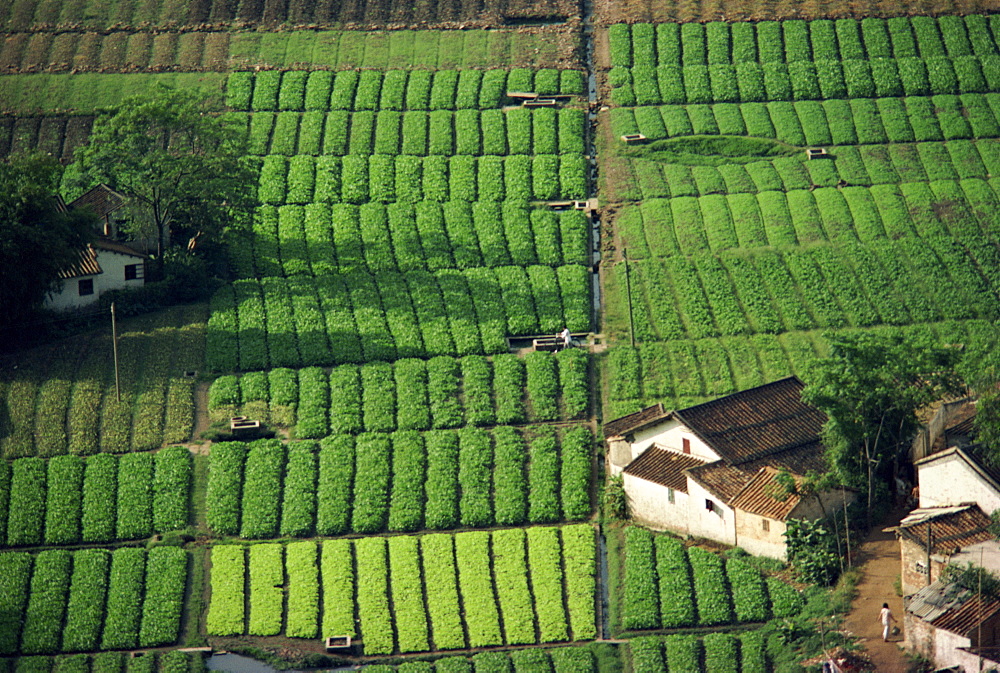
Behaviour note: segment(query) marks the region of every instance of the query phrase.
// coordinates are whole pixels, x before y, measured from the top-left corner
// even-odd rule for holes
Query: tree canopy
[[[135,229],[148,228],[158,242],[157,257],[161,259],[165,247],[180,234],[199,239],[210,238],[240,214],[248,211],[254,183],[253,172],[245,155],[245,131],[231,118],[218,114],[209,101],[201,100],[195,93],[165,90],[149,96],[127,100],[112,114],[99,117],[95,122],[88,144],[78,150],[79,169],[90,183],[103,182],[131,199]]]
[[[944,394],[960,390],[963,385],[955,370],[961,355],[958,349],[915,343],[902,338],[864,333],[830,338],[830,356],[817,362],[802,396],[803,400],[819,408],[829,416],[822,433],[828,461],[842,483],[868,490],[869,510],[877,480],[887,481],[892,475],[893,460],[908,447],[919,425],[917,410],[941,398]]]
[[[0,324],[15,325],[41,306],[48,292],[58,285],[58,272],[78,259],[80,251],[93,236],[94,218],[91,213],[78,211],[62,212],[57,203],[56,196],[62,168],[51,156],[37,154],[14,156],[0,163],[0,291],[3,297],[3,315]]]

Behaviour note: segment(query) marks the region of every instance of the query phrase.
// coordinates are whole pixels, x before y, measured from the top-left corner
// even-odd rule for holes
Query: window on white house
[[[84,296],[93,295],[94,293],[93,279],[81,279],[78,283],[78,290],[79,296]]]
[[[770,523],[768,519],[766,518],[762,518],[761,521],[762,526],[762,530],[765,532],[769,532],[770,528]]]
[[[925,575],[928,574],[928,570],[927,566],[924,562],[920,561],[915,561],[915,569],[917,573]]]
[[[675,493],[674,489],[670,488],[668,488],[668,500],[670,504],[674,504],[675,502]]]
[[[685,454],[691,454],[691,446],[689,438],[682,438],[682,452]]]
[[[125,281],[140,279],[143,277],[142,272],[142,265],[138,264],[131,264],[124,267]]]
[[[705,509],[708,511],[715,512],[716,510],[716,506],[714,502],[710,499],[706,499],[705,502]]]

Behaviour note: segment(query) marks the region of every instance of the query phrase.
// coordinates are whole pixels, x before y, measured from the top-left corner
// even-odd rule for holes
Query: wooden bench
[[[536,351],[556,351],[561,350],[564,346],[563,340],[558,337],[542,337],[532,339],[533,349]]]

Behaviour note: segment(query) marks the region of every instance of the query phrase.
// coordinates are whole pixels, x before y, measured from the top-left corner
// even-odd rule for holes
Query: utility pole
[[[120,390],[120,378],[119,373],[118,350],[116,320],[115,304],[113,301],[111,305],[112,331],[113,341],[113,351],[115,378],[116,396],[118,402],[120,403],[121,399]]]

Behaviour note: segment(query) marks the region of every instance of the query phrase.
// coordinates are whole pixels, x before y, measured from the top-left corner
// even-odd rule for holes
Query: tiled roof
[[[145,258],[146,256],[133,248],[125,244],[106,238],[98,238],[93,242],[93,246],[98,249],[114,252],[131,256]]]
[[[624,473],[682,492],[687,492],[687,479],[684,473],[689,468],[703,465],[705,461],[692,455],[680,453],[652,446],[635,459],[624,469]]]
[[[739,509],[756,515],[776,520],[784,520],[801,500],[800,496],[787,493],[776,479],[779,470],[771,466],[761,468],[732,500],[729,504],[735,509]],[[801,478],[794,477],[797,483],[801,482]]]
[[[811,471],[822,473],[829,469],[823,457],[824,451],[822,444],[817,440],[812,442],[754,460],[736,465],[731,465],[722,460],[687,470],[688,474],[694,479],[728,503],[734,499],[762,468],[767,467],[778,469],[785,468],[794,475],[804,475]]]
[[[603,429],[606,438],[621,436],[669,416],[669,412],[664,409],[661,402],[639,411],[610,421],[604,424]]]
[[[906,604],[906,610],[937,628],[946,630],[967,637],[975,627],[991,618],[1000,611],[1000,600],[986,595],[981,598],[971,591],[962,587],[956,583],[939,578],[910,597]]]
[[[676,416],[726,461],[732,464],[739,464],[799,446],[816,442],[827,417],[823,412],[802,402],[800,395],[804,385],[797,377],[791,377],[675,412]]]
[[[104,273],[97,260],[96,252],[93,247],[88,245],[79,251],[78,258],[69,266],[59,271],[58,278],[62,280],[66,280],[85,276],[98,275]]]
[[[959,605],[950,609],[931,621],[932,625],[936,628],[943,629],[966,637],[975,627],[991,618],[1000,611],[1000,599],[993,598],[988,596],[970,595],[967,600]]]
[[[933,553],[950,554],[953,550],[993,539],[992,535],[987,530],[992,520],[976,504],[966,506],[938,508],[926,508],[915,510],[902,520],[897,529],[901,536],[926,548],[929,527]]]
[[[70,209],[88,208],[97,215],[102,218],[125,205],[125,197],[102,183],[94,187],[73,201],[69,205]]]

